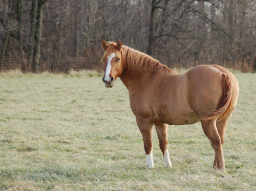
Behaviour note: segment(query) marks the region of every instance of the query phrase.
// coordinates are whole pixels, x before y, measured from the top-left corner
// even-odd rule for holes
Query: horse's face
[[[113,43],[109,44],[107,42],[103,40],[102,43],[102,47],[105,52],[103,56],[101,61],[103,62],[105,71],[103,79],[103,83],[104,82],[106,87],[110,88],[113,86],[116,79],[118,77],[122,74],[123,68],[122,62],[121,59],[121,54],[122,42],[119,40],[117,43]]]

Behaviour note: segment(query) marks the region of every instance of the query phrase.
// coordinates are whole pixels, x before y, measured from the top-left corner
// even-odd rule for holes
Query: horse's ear
[[[122,47],[122,42],[119,40],[117,43],[117,49],[120,51]]]
[[[104,51],[106,51],[108,49],[109,45],[105,40],[104,41],[103,39],[101,44]]]

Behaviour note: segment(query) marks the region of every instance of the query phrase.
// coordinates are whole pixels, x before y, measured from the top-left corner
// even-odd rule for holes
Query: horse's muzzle
[[[108,88],[112,88],[114,84],[114,80],[115,81],[113,77],[110,78],[110,81],[106,81],[105,79],[105,75],[103,78],[104,79],[102,79],[105,84],[106,87]]]

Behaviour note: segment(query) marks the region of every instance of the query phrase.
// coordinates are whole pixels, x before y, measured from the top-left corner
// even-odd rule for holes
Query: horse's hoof
[[[154,164],[152,165],[147,164],[147,166],[146,167],[150,169],[153,169],[154,168]]]
[[[219,167],[213,166],[213,169],[217,171],[225,172],[225,168],[221,167],[217,168]]]
[[[169,168],[173,167],[172,166],[172,164],[170,163],[166,163],[165,162],[164,167]]]

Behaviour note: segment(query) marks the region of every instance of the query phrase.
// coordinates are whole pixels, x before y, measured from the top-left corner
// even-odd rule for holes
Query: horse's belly
[[[193,124],[200,121],[199,120],[199,119],[197,115],[193,112],[192,112],[187,116],[186,121],[185,125],[186,124]]]
[[[193,112],[189,114],[185,114],[177,116],[173,118],[172,117],[170,122],[166,122],[169,124],[175,125],[179,125],[192,124],[198,122],[199,120],[198,116]]]
[[[199,121],[199,119],[197,115],[193,112],[189,112],[187,113],[180,113],[172,114],[174,113],[163,114],[159,113],[161,114],[156,115],[155,120],[154,118],[155,123],[166,123],[170,125],[178,125],[193,124]]]

